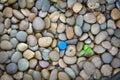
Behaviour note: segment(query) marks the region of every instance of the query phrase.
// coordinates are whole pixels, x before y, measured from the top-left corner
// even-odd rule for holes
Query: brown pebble
[[[68,39],[72,39],[74,36],[74,32],[72,27],[67,27],[66,30],[66,35]]]
[[[113,8],[115,9],[112,9],[111,14],[111,16],[113,20],[117,20],[120,19],[120,12],[117,8]]]
[[[3,15],[5,15],[5,17],[12,17],[13,13],[12,12],[12,8],[10,7],[5,7],[5,9],[3,11]]]

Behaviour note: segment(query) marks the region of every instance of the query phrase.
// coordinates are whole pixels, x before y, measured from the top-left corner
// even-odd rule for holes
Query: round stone
[[[8,53],[6,52],[1,51],[0,54],[0,63],[3,63],[7,61],[8,59]]]
[[[74,16],[70,16],[72,17],[69,17],[66,19],[66,23],[70,25],[71,26],[73,26],[75,23],[75,17]]]
[[[9,50],[12,49],[12,43],[6,40],[2,40],[4,41],[1,41],[0,45],[1,49],[5,50]]]
[[[117,8],[113,8],[115,9],[112,9],[111,14],[111,16],[113,20],[117,20],[120,19],[120,14],[119,16],[120,12]]]
[[[59,63],[58,61],[60,67],[64,68],[68,66],[67,65],[63,60],[64,59],[59,59]]]
[[[33,29],[37,32],[39,32],[44,29],[45,25],[45,23],[40,17],[36,17],[33,21]]]
[[[76,56],[72,57],[64,56],[63,59],[66,64],[75,64],[77,60],[77,57]]]
[[[94,9],[99,8],[100,5],[99,0],[89,0],[87,1],[87,5],[90,9]]]
[[[77,36],[81,36],[83,32],[81,28],[81,27],[76,25],[75,27],[74,25],[74,31]]]
[[[70,78],[67,73],[63,72],[59,72],[58,75],[58,79],[61,80],[70,80]]]
[[[58,61],[60,57],[60,54],[56,51],[51,51],[49,54],[50,59],[53,61]]]
[[[72,39],[74,36],[74,32],[72,27],[67,27],[66,30],[66,35],[68,39]],[[70,32],[70,33],[69,34],[69,32]]]
[[[95,23],[96,22],[96,18],[94,14],[92,13],[86,13],[84,16],[84,20],[88,23]]]
[[[97,34],[99,33],[100,29],[100,28],[99,24],[94,24],[91,26],[91,30],[92,34],[96,35]]]
[[[35,68],[37,64],[37,59],[32,59],[28,62],[30,63],[30,68]]]
[[[24,15],[19,11],[17,10],[13,10],[13,15],[17,18],[21,20],[24,19]]]
[[[111,63],[111,62],[113,58],[113,56],[111,54],[107,53],[103,53],[101,56],[102,59],[104,63]]]
[[[94,56],[91,61],[92,61],[94,65],[98,68],[100,68],[102,64],[102,62],[100,58],[101,57],[95,56]]]
[[[57,80],[58,76],[57,78],[58,74],[58,70],[57,69],[53,69],[51,72],[49,79],[50,80]]]
[[[24,57],[29,60],[30,59],[32,59],[35,55],[35,53],[34,52],[30,50],[26,50],[25,52],[24,50],[23,57]]]
[[[40,61],[39,62],[40,67],[45,68],[47,68],[49,66],[49,62],[42,60]]]
[[[19,59],[23,58],[22,57],[22,53],[18,52],[15,52],[11,57],[11,61],[15,63],[17,63]]]
[[[120,59],[118,58],[114,58],[111,63],[112,67],[115,68],[119,68],[120,66]]]
[[[72,8],[75,13],[78,13],[82,8],[82,4],[80,3],[76,3],[72,6],[74,7]]]
[[[112,74],[112,72],[113,68],[109,65],[105,64],[107,65],[102,65],[101,70],[101,74],[102,72],[103,76],[108,76]]]
[[[111,49],[111,43],[108,41],[103,41],[102,44],[103,47],[107,49]]]
[[[85,22],[82,28],[83,32],[88,32],[91,28],[90,24],[86,23]]]
[[[19,25],[19,29],[22,30],[27,30],[29,26],[28,21],[22,20]]]
[[[23,77],[23,80],[33,80],[32,76],[28,74],[25,73]]]
[[[6,70],[8,74],[15,74],[16,73],[18,68],[16,64],[15,63],[11,63],[7,65]]]
[[[20,31],[16,34],[16,38],[21,42],[25,42],[27,39],[27,33],[24,31]]]
[[[97,22],[100,24],[104,23],[106,20],[105,16],[101,13],[101,15],[100,13],[97,17]]]
[[[29,63],[27,59],[23,58],[21,58],[18,62],[18,69],[21,71],[26,71],[29,67]]]
[[[60,41],[58,44],[58,48],[61,50],[65,50],[67,47],[67,43],[64,41]]]
[[[33,75],[32,73],[33,76],[33,80],[41,80],[41,76],[39,71],[33,71]]]
[[[66,52],[65,53],[66,55],[72,57],[70,56],[75,56],[76,52],[76,47],[73,45],[69,45],[67,48]]]
[[[66,24],[60,23],[57,28],[57,32],[59,33],[63,33],[65,30],[66,29],[65,25]]]
[[[12,17],[13,13],[12,12],[12,8],[10,7],[5,7],[3,11],[3,15],[5,15],[5,17]]]
[[[24,43],[19,43],[17,47],[19,51],[25,51],[28,47],[28,45]]]
[[[56,22],[58,19],[60,15],[60,12],[58,11],[53,12],[50,16],[50,20],[53,22]]]
[[[103,30],[105,30],[107,26],[106,27],[106,22],[101,24],[100,23],[100,28]]]
[[[35,46],[37,44],[37,40],[35,36],[31,35],[30,35],[27,37],[27,41],[30,46]]]
[[[21,8],[25,8],[26,6],[26,0],[18,0],[18,4],[20,7]]]
[[[105,52],[105,48],[104,48],[100,45],[95,45],[94,49],[93,49],[96,53],[100,54],[104,52]]]

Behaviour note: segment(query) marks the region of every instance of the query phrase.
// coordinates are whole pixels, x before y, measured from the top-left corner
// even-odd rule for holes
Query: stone
[[[19,58],[18,65],[18,69],[21,71],[26,71],[29,67],[29,63],[27,59],[23,58],[21,58],[20,60]]]
[[[96,22],[96,18],[94,14],[92,13],[86,13],[84,16],[84,18],[85,22],[90,23],[95,23]]]
[[[6,28],[8,28],[6,29],[10,28],[11,24],[11,21],[8,17],[7,19],[5,19],[4,23]]]
[[[49,64],[47,61],[42,60],[40,61],[39,62],[40,67],[45,68],[46,68],[50,65]]]
[[[100,79],[102,75],[101,76],[101,72],[97,69],[96,69],[93,75],[95,79]]]
[[[50,16],[50,20],[53,22],[56,22],[58,19],[60,15],[60,12],[58,11],[53,12]]]
[[[24,15],[20,12],[17,10],[13,10],[13,15],[17,18],[21,20],[24,19]]]
[[[119,36],[120,32],[120,29],[116,29],[114,33],[115,36],[119,38],[120,38],[120,34]]]
[[[11,76],[7,74],[3,74],[0,79],[3,80],[14,80]]]
[[[113,46],[112,48],[108,50],[114,57],[118,52],[118,48]]]
[[[113,8],[115,9],[112,9],[111,14],[111,16],[113,20],[117,20],[120,19],[120,12],[117,8]]]
[[[2,34],[4,30],[4,24],[2,23],[0,23],[0,34]]]
[[[95,38],[95,43],[98,44],[99,44],[108,37],[108,33],[105,31],[101,31]]]
[[[57,74],[58,76],[58,70],[57,69],[53,69],[51,72],[49,79],[50,80],[57,80],[58,78]]]
[[[73,26],[75,23],[75,17],[74,16],[70,16],[72,17],[68,17],[66,20],[66,23],[71,26]]]
[[[74,36],[74,32],[72,27],[67,27],[66,30],[66,35],[68,39],[72,39]]]
[[[60,57],[59,53],[56,51],[51,51],[49,54],[49,58],[53,61],[58,61]]]
[[[7,52],[1,51],[0,54],[0,63],[5,63],[8,59],[9,56]]]
[[[23,78],[23,72],[18,72],[12,76],[14,77],[14,78],[19,80]]]
[[[18,52],[15,52],[11,57],[11,62],[16,63],[20,60],[19,59],[23,58],[22,57],[22,53]]]
[[[39,60],[42,60],[42,53],[41,55],[40,51],[36,51],[35,54],[35,58]],[[43,59],[44,59],[44,58],[43,57]]]
[[[17,33],[17,30],[12,30],[10,34],[11,37],[15,37]]]
[[[63,33],[65,30],[66,29],[65,25],[66,24],[60,23],[57,28],[57,32],[59,33]]]
[[[119,68],[120,66],[120,59],[118,58],[113,58],[112,62],[111,63],[112,67],[115,68]]]
[[[8,74],[15,74],[16,73],[18,68],[16,64],[14,63],[10,63],[6,66],[6,70]]]
[[[91,33],[95,35],[96,35],[100,32],[100,28],[99,24],[93,24],[91,27]]]
[[[74,25],[74,31],[77,36],[81,36],[83,32],[81,28],[81,27],[76,25],[75,27]]]
[[[84,23],[84,25],[82,27],[83,32],[88,32],[89,31],[91,27],[90,24],[86,23]]]
[[[76,52],[76,47],[73,45],[69,45],[67,48],[66,53],[65,51],[66,56],[72,57],[75,56]]]
[[[61,8],[66,8],[67,5],[66,2],[59,0],[57,1],[57,5]]]
[[[9,18],[13,16],[12,8],[10,7],[5,7],[3,11],[3,15],[6,17],[10,17]]]
[[[28,74],[24,74],[23,79],[24,80],[33,80],[32,76]]]
[[[34,0],[26,0],[26,4],[27,2],[26,7],[29,9],[33,7],[35,3],[34,4]]]
[[[35,36],[34,35],[30,35],[27,37],[27,41],[30,46],[35,46],[37,44],[37,40]]]
[[[102,72],[103,76],[108,76],[112,74],[112,71],[113,69],[110,65],[106,64],[104,65],[102,65],[101,70],[101,74]]]
[[[66,64],[72,64],[76,63],[77,59],[77,57],[76,56],[72,57],[64,56],[63,59]]]
[[[41,72],[42,77],[45,79],[49,79],[50,73],[47,69],[43,69]]]
[[[97,17],[97,22],[100,24],[104,23],[106,20],[106,16],[105,18],[104,14],[100,13]]]
[[[92,75],[95,71],[95,65],[93,63],[89,62],[85,62],[83,65],[83,67],[85,71],[88,75]]]
[[[116,37],[112,37],[111,42],[111,44],[115,46],[116,47],[120,47],[120,39]]]
[[[63,72],[59,72],[58,75],[58,79],[61,80],[70,80],[70,78],[67,73]]]
[[[107,49],[111,49],[111,47],[112,47],[110,42],[108,41],[103,41],[102,44],[103,47]]]
[[[72,45],[77,44],[78,40],[79,39],[70,39],[72,40],[67,40],[66,43],[70,45]]]
[[[119,29],[120,27],[120,21],[119,19],[116,23],[116,25]]]
[[[22,30],[27,30],[29,26],[28,23],[28,21],[22,20],[19,25],[19,29]]]
[[[75,73],[71,68],[67,67],[63,70],[72,78],[70,79],[75,79],[76,76]]]
[[[33,80],[41,80],[41,75],[39,71],[34,71],[32,75],[33,76]]]
[[[66,18],[65,14],[60,14],[59,20],[60,18],[61,22],[66,23]]]
[[[76,18],[76,25],[82,26],[83,24],[83,16],[82,15],[78,15]]]
[[[85,71],[86,70],[81,70],[83,71],[80,71],[79,75],[84,79],[82,80],[87,80],[91,77],[88,75],[87,74]]]
[[[33,21],[36,16],[35,13],[30,13],[28,17],[28,19],[30,22],[34,22]]]
[[[52,38],[50,37],[41,37],[40,39],[39,37],[38,43],[40,47],[46,47],[50,46],[52,42]]]
[[[44,18],[47,14],[47,12],[40,11],[39,14],[40,17]]]
[[[97,53],[100,54],[104,52],[105,52],[105,48],[104,48],[100,45],[94,45],[96,46],[92,49]]]
[[[64,59],[59,59],[59,61],[58,62],[60,67],[63,68],[67,67],[67,64],[62,60]]]
[[[95,67],[100,68],[102,64],[101,58],[98,56],[94,56],[91,61],[95,66]]]
[[[76,0],[67,0],[67,4],[69,8],[73,8],[71,7],[78,1]]]
[[[78,13],[82,8],[82,4],[80,3],[75,3],[72,8],[75,13]]]
[[[107,53],[103,53],[101,56],[103,62],[106,63],[111,63],[111,62],[113,58],[113,56],[111,54]]]
[[[91,9],[96,9],[100,7],[100,5],[99,0],[88,0],[87,2],[87,6]]]
[[[29,61],[30,67],[31,68],[35,68],[37,64],[37,59],[32,59]]]
[[[65,16],[68,17],[72,16],[73,15],[73,11],[70,9],[69,9],[65,12]],[[74,1],[75,1],[76,0],[74,0]]]
[[[106,22],[101,24],[100,23],[100,28],[103,30],[105,30],[107,26],[106,27]]]
[[[49,56],[50,50],[48,49],[44,49],[42,52],[42,58],[45,60],[49,60]]]
[[[33,29],[37,32],[39,32],[45,28],[45,23],[40,17],[36,17],[33,21]]]
[[[64,41],[68,39],[67,38],[65,34],[63,33],[59,34],[58,37],[59,39]]]
[[[26,6],[26,0],[18,0],[18,4],[20,7],[21,8],[25,8]]]
[[[43,12],[44,10],[44,12],[49,10],[50,6],[50,1],[48,0],[42,0],[42,4],[41,8]]]
[[[17,46],[17,48],[18,50],[23,52],[24,51],[28,48],[28,45],[24,43],[19,43]]]
[[[88,38],[88,34],[87,33],[83,33],[83,35],[78,39],[81,41],[83,41],[87,39]]]
[[[0,47],[1,49],[6,50],[11,50],[12,49],[12,45],[11,42],[7,41],[8,40],[3,40],[2,42],[1,40]]]
[[[112,29],[116,29],[116,26],[114,21],[110,19],[110,20],[107,21],[107,27]]]
[[[27,38],[27,33],[24,31],[19,31],[16,35],[17,40],[19,40],[21,42],[26,42]]]
[[[24,51],[23,56],[24,57],[29,60],[33,58],[35,55],[36,54],[32,51],[28,49],[29,50]]]

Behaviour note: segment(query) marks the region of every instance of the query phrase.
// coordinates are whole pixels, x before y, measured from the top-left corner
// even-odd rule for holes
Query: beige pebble
[[[36,59],[32,59],[29,61],[30,65],[29,63],[30,68],[35,68],[37,64],[37,60]]]
[[[71,57],[75,56],[76,52],[76,47],[73,45],[69,45],[67,48],[66,52],[64,53],[68,56]]]
[[[24,57],[29,60],[30,59],[32,59],[35,55],[35,53],[34,52],[30,50],[26,50],[23,54],[23,58]]]
[[[112,9],[111,14],[111,16],[113,20],[117,20],[120,19],[120,12],[117,8],[113,8],[115,9]]]
[[[120,27],[120,19],[116,22],[116,25],[119,29]]]
[[[25,51],[28,47],[29,46],[25,43],[20,43],[17,45],[17,49],[20,51]]]
[[[27,17],[30,15],[30,11],[27,9],[21,9],[22,14]]]
[[[66,64],[75,64],[77,60],[77,57],[76,56],[72,57],[64,56],[63,59]]]
[[[48,69],[42,69],[41,74],[43,78],[48,80],[50,76],[50,71],[49,73]]]
[[[59,59],[59,61],[58,62],[60,67],[63,68],[67,67],[67,64],[62,60],[64,59]]]
[[[36,51],[35,54],[35,58],[39,59],[37,60],[42,60],[42,53],[41,55],[40,51]]]
[[[60,14],[60,18],[59,19],[64,23],[66,23],[66,18],[64,14]]]
[[[106,20],[105,15],[104,17],[104,13],[103,15],[102,13],[98,15],[97,18],[97,22],[100,24],[104,23]]]
[[[60,57],[60,54],[56,51],[51,51],[49,54],[50,59],[53,61],[58,61]]]
[[[58,19],[60,15],[60,12],[58,11],[53,12],[50,16],[50,20],[53,22],[56,22]]]
[[[5,15],[5,17],[12,17],[13,13],[12,12],[12,8],[10,7],[5,7],[3,11],[3,15]]]
[[[74,32],[72,27],[67,27],[66,30],[66,35],[68,39],[72,39],[74,36]]]
[[[82,4],[80,3],[76,3],[72,6],[74,7],[72,8],[75,13],[78,13],[82,8]]]
[[[28,19],[31,23],[33,21],[36,16],[34,13],[30,13],[28,17]]]
[[[63,72],[59,72],[58,75],[58,79],[61,80],[70,80],[70,78],[67,73]]]
[[[27,5],[25,6],[29,9],[32,8],[34,5],[34,0],[26,0]]]

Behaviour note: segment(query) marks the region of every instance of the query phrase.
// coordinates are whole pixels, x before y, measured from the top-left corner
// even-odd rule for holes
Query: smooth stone
[[[83,16],[82,15],[78,15],[76,18],[76,25],[82,26],[83,24]]]
[[[118,51],[118,47],[114,47],[114,45],[112,48],[108,50],[113,56],[117,55]]]
[[[46,47],[50,46],[52,42],[52,38],[50,37],[41,37],[40,39],[39,37],[38,43],[40,47]]]
[[[50,1],[48,0],[43,0],[41,8],[43,12],[44,10],[44,12],[49,10],[50,6]]]
[[[104,52],[105,52],[105,48],[104,48],[100,45],[94,45],[96,46],[92,49],[97,53],[100,54]]]
[[[32,59],[29,61],[30,67],[31,68],[35,68],[37,64],[37,59]]]
[[[119,19],[116,23],[116,25],[119,29],[120,27],[120,21]]]
[[[37,40],[35,36],[34,35],[30,35],[27,37],[27,41],[30,46],[35,46],[37,44]]]
[[[27,59],[23,58],[21,58],[20,60],[19,58],[18,65],[18,69],[21,71],[26,71],[29,67],[29,63]]]
[[[118,58],[113,58],[112,62],[111,63],[112,67],[115,68],[119,68],[120,66],[120,59]]]
[[[111,36],[113,35],[115,31],[112,29],[107,29],[108,34]]]
[[[1,51],[0,54],[0,63],[5,63],[8,59],[9,56],[7,52]]]
[[[108,76],[112,74],[112,71],[113,69],[110,65],[106,64],[104,65],[102,65],[101,70],[101,74],[102,72],[103,76]]]
[[[69,8],[73,8],[71,7],[78,1],[76,0],[67,0],[67,4]]]
[[[75,56],[76,52],[76,47],[73,45],[69,45],[67,48],[66,53],[65,51],[66,56],[72,57]]]
[[[78,40],[79,39],[70,39],[72,40],[67,40],[66,43],[70,45],[74,45],[77,44]]]
[[[103,41],[102,44],[103,47],[107,49],[111,49],[111,43],[108,41]]]
[[[96,69],[93,75],[95,79],[100,79],[102,75],[100,71],[101,70]]]
[[[111,44],[117,47],[120,47],[120,39],[116,37],[112,37],[111,42]]]
[[[4,13],[0,12],[0,22],[3,22],[4,21],[3,14]]]
[[[76,76],[75,73],[71,68],[67,67],[63,70],[72,78],[70,79],[75,79]]]
[[[36,51],[35,54],[35,58],[39,60],[42,60],[42,53],[41,55],[40,51]],[[43,54],[43,56],[44,56],[44,55]],[[43,59],[44,59],[44,58],[43,57]]]
[[[22,53],[18,52],[15,52],[11,57],[11,62],[16,63],[20,60],[19,59],[23,58],[22,57]]]
[[[47,14],[47,12],[40,11],[39,14],[40,17],[44,18]]]
[[[57,69],[53,69],[51,72],[49,79],[50,80],[57,80],[58,78],[57,74],[58,76],[58,70]]]
[[[119,36],[120,32],[120,29],[116,29],[114,33],[115,36],[119,38],[120,38],[120,34]]]
[[[42,18],[38,17],[36,17],[33,21],[33,28],[36,32],[40,32],[41,31],[45,28],[45,23]]]
[[[81,41],[83,41],[87,39],[88,38],[88,34],[87,33],[83,33],[83,35],[78,39]]]
[[[89,31],[91,27],[90,24],[86,23],[85,22],[82,28],[83,32],[88,32]]]
[[[1,49],[5,50],[9,50],[12,49],[12,43],[6,40],[2,40],[4,41],[1,41],[0,45]]]
[[[74,36],[74,32],[72,27],[67,27],[66,30],[66,36],[68,39],[72,39]],[[69,32],[70,32],[70,33],[69,34]]]
[[[108,4],[109,3],[110,4],[115,2],[117,0],[106,0]]]
[[[18,50],[23,52],[24,51],[28,48],[28,45],[24,43],[19,43],[17,46],[17,48]]]
[[[9,5],[14,3],[18,0],[8,0],[8,2],[7,2]]]
[[[24,74],[23,79],[24,80],[33,80],[32,76],[28,74]]]
[[[12,8],[10,7],[5,7],[3,11],[3,15],[5,15],[5,17],[9,17],[9,18],[13,16]]]
[[[50,50],[48,49],[44,49],[42,52],[42,58],[45,60],[49,60],[49,56]]]
[[[111,62],[113,58],[113,56],[111,54],[107,53],[103,53],[101,56],[103,62],[106,63],[111,63]]]
[[[91,26],[91,30],[92,34],[96,35],[100,32],[100,28],[99,24],[94,24]]]
[[[95,38],[95,43],[98,44],[99,44],[108,37],[108,33],[105,31],[101,31]]]
[[[1,41],[4,40],[10,41],[8,40],[10,40],[10,36],[6,34],[2,36],[1,37]]]
[[[81,28],[81,27],[76,25],[75,27],[74,25],[74,31],[77,36],[81,36],[83,32]]]
[[[16,64],[15,63],[11,63],[6,66],[6,70],[8,74],[15,74],[16,73],[18,68]]]
[[[85,62],[83,65],[83,67],[85,71],[88,75],[90,75],[94,74],[95,70],[95,65],[93,63],[89,62]]]
[[[21,42],[26,42],[27,38],[27,33],[24,31],[20,31],[16,34],[16,38]]]
[[[51,51],[49,54],[49,58],[53,61],[58,61],[60,57],[59,53],[56,51]]]
[[[92,13],[86,13],[84,16],[84,18],[85,22],[90,23],[95,23],[96,22],[96,18],[94,14]]]
[[[63,41],[67,40],[67,38],[65,34],[63,33],[62,33],[58,35],[58,38]]]
[[[87,74],[85,71],[86,70],[81,70],[83,71],[80,71],[79,75],[84,79],[82,80],[87,80],[91,77],[88,75]]]
[[[105,30],[107,26],[106,27],[106,22],[101,24],[100,25],[100,29]]]
[[[63,59],[66,64],[72,64],[76,63],[77,59],[77,57],[76,56],[72,57],[64,56]]]
[[[33,80],[41,80],[41,75],[39,71],[34,71],[32,75],[33,75]]]
[[[10,28],[11,24],[11,21],[8,17],[7,20],[6,18],[4,22],[5,28],[8,28],[6,29]]]
[[[76,77],[76,79],[74,80],[83,80],[83,78],[81,77]]]
[[[29,26],[28,21],[22,20],[19,25],[19,29],[22,30],[27,30]]]
[[[13,15],[17,18],[21,20],[24,19],[24,15],[20,12],[17,10],[13,10]]]
[[[82,4],[77,2],[76,4],[75,2],[72,8],[75,13],[81,12],[80,11],[82,8]]]
[[[28,49],[29,50],[24,51],[23,56],[24,57],[29,60],[33,58],[35,55],[36,54],[32,51]]]
[[[11,38],[10,42],[12,43],[13,48],[17,47],[18,41],[16,38]]]
[[[93,64],[96,66],[94,67],[100,68],[102,64],[101,58],[98,56],[93,56],[92,60],[90,61],[94,63]]]
[[[2,75],[0,79],[3,80],[14,80],[11,76],[5,73],[5,74]]]
[[[82,42],[78,42],[77,45],[76,49],[78,50],[76,51],[81,51],[83,47],[84,43]]]
[[[69,9],[65,12],[65,16],[68,17],[72,16],[73,15],[73,11],[70,9]],[[74,1],[75,1],[76,0],[74,0]]]
[[[67,64],[62,60],[64,59],[59,59],[59,61],[58,62],[60,67],[63,68],[67,67]]]
[[[114,21],[110,19],[110,20],[107,21],[107,27],[112,29],[116,29],[116,26]]]
[[[26,0],[18,0],[18,4],[20,7],[21,8],[25,8],[26,6]]]
[[[28,17],[28,19],[30,22],[34,22],[33,21],[36,16],[35,13],[30,13]]]
[[[13,75],[13,78],[17,80],[19,80],[23,78],[23,72],[17,72],[17,73]]]
[[[61,22],[66,23],[66,18],[65,14],[60,14],[59,20],[60,18]]]
[[[102,13],[98,15],[97,18],[97,22],[100,24],[104,23],[106,20],[106,16],[105,18],[104,13],[103,15]]]
[[[78,68],[77,64],[72,65],[70,66],[71,68],[75,73],[75,75],[78,75],[79,73],[79,66]]]
[[[60,15],[60,12],[58,11],[53,12],[51,15],[50,13],[50,17],[49,17],[52,22],[56,22],[58,19]]]
[[[17,33],[17,30],[12,30],[10,34],[11,37],[15,37]]]
[[[2,34],[4,30],[4,26],[5,27],[3,23],[0,23],[0,34]]]
[[[50,73],[47,69],[43,69],[41,72],[42,77],[45,79],[49,79],[50,75]]]
[[[58,75],[58,79],[61,80],[70,80],[70,78],[67,73],[63,72],[59,72]]]
[[[26,8],[30,9],[31,8],[33,7],[35,3],[34,4],[34,0],[26,0],[27,6],[26,4]]]
[[[45,0],[37,0],[35,4],[35,6],[39,11],[42,7],[42,2]]]
[[[120,14],[119,16],[120,12],[117,8],[113,8],[115,9],[112,9],[111,14],[111,16],[113,20],[117,20],[120,19]]]
[[[71,26],[73,26],[75,23],[75,18],[76,17],[72,16],[66,19],[66,23]]]
[[[96,9],[100,7],[100,5],[99,0],[88,0],[87,2],[87,6],[91,9]]]
[[[59,33],[63,33],[65,30],[66,29],[65,25],[66,24],[60,23],[57,28],[57,32]]]
[[[50,65],[49,64],[47,61],[42,60],[40,61],[39,62],[40,67],[45,68],[46,68]]]

